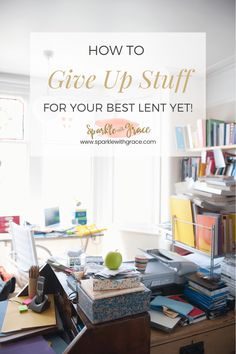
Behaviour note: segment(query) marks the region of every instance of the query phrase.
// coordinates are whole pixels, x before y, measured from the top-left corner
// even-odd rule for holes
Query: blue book
[[[174,300],[164,296],[157,296],[151,301],[150,306],[150,308],[154,310],[162,310],[163,306],[164,306],[178,313],[182,316],[187,317],[190,311],[191,312],[192,311],[194,307],[190,304],[183,302]]]
[[[184,127],[175,127],[176,140],[177,144],[177,149],[180,150],[184,150],[186,149],[185,142],[184,131]]]

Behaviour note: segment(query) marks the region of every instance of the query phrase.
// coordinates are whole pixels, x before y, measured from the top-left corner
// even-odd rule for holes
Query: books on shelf
[[[219,256],[233,253],[236,247],[236,218],[235,207],[236,197],[235,192],[236,180],[231,176],[208,176],[200,178],[195,184],[191,184],[191,188],[181,189],[182,195],[172,196],[170,199],[171,202],[170,215],[187,222],[186,224],[176,221],[175,224],[174,234],[175,240],[196,248],[201,251],[207,254],[211,255],[212,235],[212,229],[214,225],[215,233],[213,256]],[[196,224],[194,227],[190,223]]]
[[[229,145],[235,144],[236,142],[236,124],[233,122],[225,122],[221,120],[213,119],[207,119],[206,123],[207,139],[207,146]]]
[[[215,146],[226,146],[236,144],[236,122],[227,122],[222,120],[216,119],[198,119],[195,128],[189,124],[187,126],[175,127],[177,147],[179,150],[208,147]]]
[[[183,157],[181,160],[181,180],[184,181],[187,177],[192,178],[196,181],[199,178],[206,177],[204,176],[210,177],[219,176],[236,177],[236,156],[231,155],[227,153],[222,154],[224,161],[224,167],[218,167],[215,160],[215,155],[213,151],[206,151],[206,162],[202,162],[200,157]]]

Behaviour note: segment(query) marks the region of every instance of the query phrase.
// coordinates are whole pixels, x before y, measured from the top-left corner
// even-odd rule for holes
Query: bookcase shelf
[[[223,256],[221,255],[215,254],[215,250],[216,234],[215,226],[213,225],[210,227],[193,222],[181,219],[173,215],[172,218],[172,238],[170,238],[172,245],[172,249],[176,246],[180,247],[184,249],[193,253],[197,253],[206,256],[210,258],[210,278],[214,278],[215,259],[220,258]],[[203,229],[208,230],[211,232],[211,242],[210,253],[205,252],[200,250],[196,248],[196,241],[194,242],[195,246],[195,247],[190,246],[182,242],[178,241],[176,241],[175,236],[175,227],[176,223],[179,223],[191,225],[194,227],[198,227]]]
[[[166,234],[166,239],[172,243],[173,245],[181,248],[192,253],[196,253],[204,256],[211,257],[211,255],[210,254],[197,249],[197,248],[192,247],[185,244],[179,241],[174,240],[170,234]],[[221,258],[224,256],[220,255],[216,255],[215,254],[214,259]]]
[[[208,151],[212,151],[216,149],[227,150],[232,150],[236,149],[236,144],[232,144],[234,145],[226,145],[214,146],[202,147],[190,149],[187,149],[188,152],[195,152]]]

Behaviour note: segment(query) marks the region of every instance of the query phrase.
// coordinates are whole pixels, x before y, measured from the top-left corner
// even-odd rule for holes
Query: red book
[[[194,307],[192,311],[189,312],[188,316],[190,320],[191,321],[195,321],[195,322],[200,318],[205,319],[206,317],[206,315],[204,311],[196,307]],[[189,303],[179,295],[170,295],[169,298],[174,300],[179,301],[186,303]]]

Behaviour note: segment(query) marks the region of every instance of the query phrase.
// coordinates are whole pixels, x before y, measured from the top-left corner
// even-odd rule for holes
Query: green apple
[[[114,252],[110,252],[106,255],[105,260],[105,265],[108,269],[113,270],[117,270],[120,266],[122,262],[122,256],[119,252],[115,251]]]

